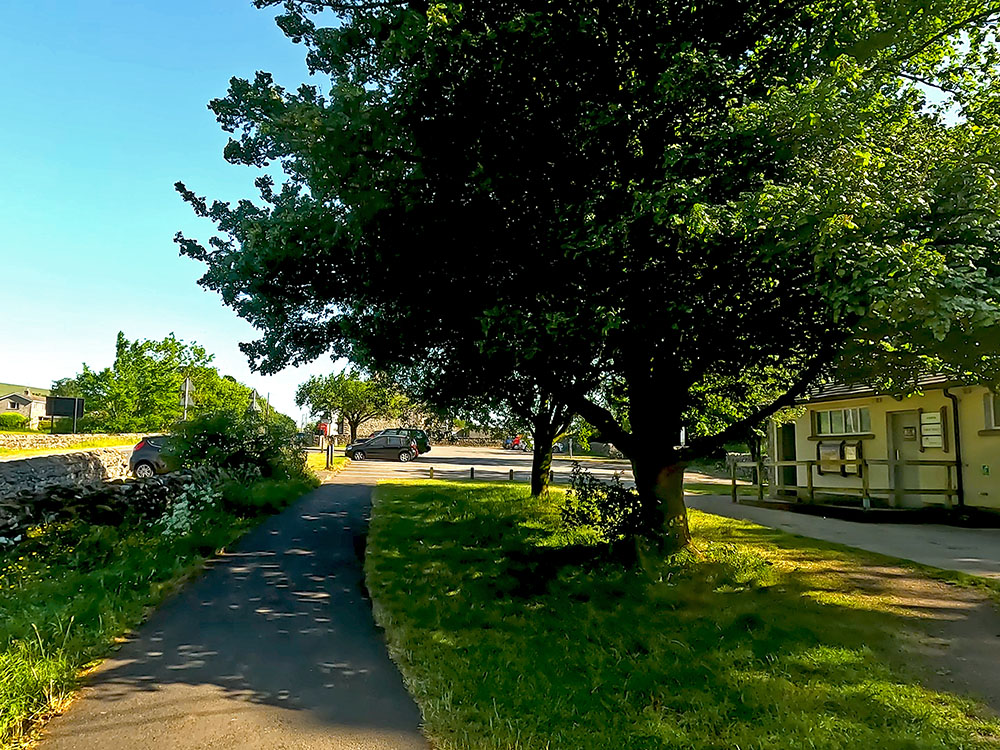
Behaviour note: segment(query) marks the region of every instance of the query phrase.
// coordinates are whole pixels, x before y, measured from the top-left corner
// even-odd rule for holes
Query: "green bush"
[[[227,512],[240,517],[248,518],[275,513],[287,507],[292,500],[296,499],[307,491],[318,486],[318,480],[314,476],[279,480],[261,480],[251,483],[233,478],[222,485],[222,495],[223,509]]]
[[[305,456],[295,443],[295,425],[289,420],[266,419],[256,413],[240,414],[229,412],[218,412],[201,416],[178,425],[172,434],[168,451],[184,467],[202,466],[228,472],[252,472],[263,478],[287,479],[305,477]]]
[[[28,418],[18,413],[9,412],[0,414],[0,430],[26,430],[28,426]]]

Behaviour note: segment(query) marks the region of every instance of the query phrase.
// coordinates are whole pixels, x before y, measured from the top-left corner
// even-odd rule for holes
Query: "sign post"
[[[193,388],[193,384],[190,378],[186,377],[182,385],[181,402],[183,409],[183,420],[186,421],[188,413],[188,407],[194,405],[192,396]]]
[[[84,399],[75,397],[53,397],[51,396],[46,398],[46,409],[49,415],[53,420],[53,426],[55,417],[72,417],[73,421],[73,434],[77,433],[78,419],[84,415]]]

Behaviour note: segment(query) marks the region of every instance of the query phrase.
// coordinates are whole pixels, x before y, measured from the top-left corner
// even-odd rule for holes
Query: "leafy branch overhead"
[[[926,367],[992,383],[1000,379],[1000,195],[997,115],[1000,5],[969,0],[861,0],[833,5],[823,0],[726,0],[626,3],[453,3],[289,2],[278,24],[306,49],[309,67],[330,83],[284,90],[267,74],[232,81],[229,93],[210,105],[231,138],[225,158],[255,167],[279,161],[287,177],[280,186],[261,176],[259,202],[211,203],[179,184],[182,196],[221,231],[206,244],[178,236],[182,252],[207,264],[202,281],[263,333],[244,350],[259,367],[269,371],[331,352],[380,371],[424,361],[517,361],[518,373],[595,426],[632,459],[648,525],[684,525],[675,466],[744,436],[833,370],[905,383]],[[685,449],[674,445],[683,425],[694,437]]]

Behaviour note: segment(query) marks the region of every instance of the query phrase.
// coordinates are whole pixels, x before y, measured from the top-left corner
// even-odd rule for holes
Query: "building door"
[[[920,488],[920,479],[919,466],[903,462],[920,460],[918,432],[918,411],[893,412],[888,414],[890,441],[889,446],[890,476],[894,507],[920,507],[922,503],[920,495],[912,492],[908,493],[903,490]]]
[[[796,436],[794,423],[789,423],[780,426],[778,432],[778,449],[779,461],[796,461]],[[795,488],[797,484],[797,466],[785,466],[780,468],[781,486],[785,488]]]

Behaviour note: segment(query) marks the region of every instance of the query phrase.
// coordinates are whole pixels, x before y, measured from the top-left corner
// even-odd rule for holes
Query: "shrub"
[[[254,413],[242,415],[230,412],[218,412],[201,416],[178,425],[173,432],[169,446],[169,453],[185,467],[204,467],[230,472],[256,472],[259,477],[284,479],[305,476],[305,456],[295,443],[295,426],[288,420],[266,419]]]
[[[615,474],[609,483],[604,482],[582,468],[579,463],[575,463],[572,471],[571,488],[567,492],[565,501],[560,510],[562,521],[567,528],[576,529],[583,527],[594,528],[607,542],[614,542],[633,537],[638,533],[640,504],[638,493],[623,486],[619,474]]]
[[[26,430],[28,426],[28,418],[21,414],[10,412],[0,414],[0,430]]]
[[[225,482],[222,487],[222,507],[226,512],[245,518],[271,514],[280,511],[307,491],[319,485],[315,477],[278,480],[259,480],[252,483],[233,478]]]

